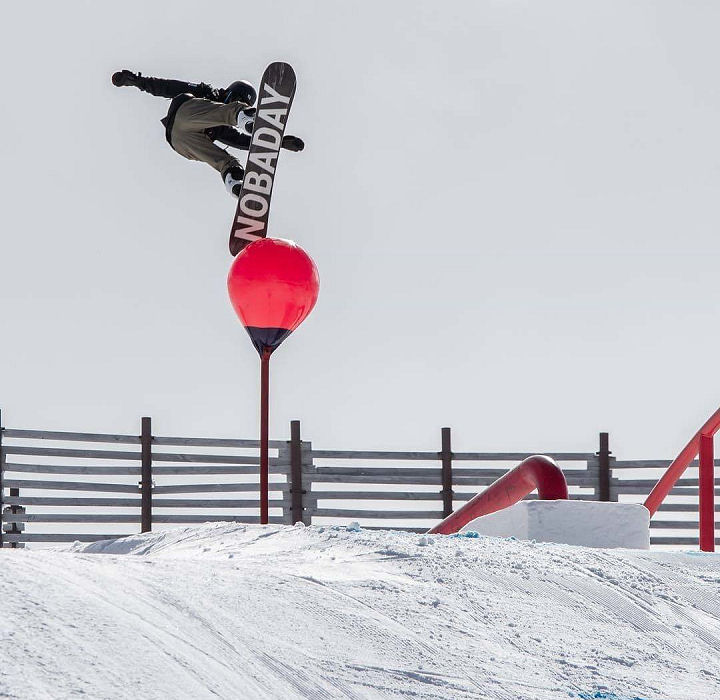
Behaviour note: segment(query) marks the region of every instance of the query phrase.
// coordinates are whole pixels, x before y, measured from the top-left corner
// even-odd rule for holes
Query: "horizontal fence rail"
[[[224,438],[153,436],[150,418],[142,418],[140,435],[7,429],[0,427],[0,545],[14,547],[30,543],[88,542],[133,534],[166,526],[212,522],[258,523],[259,519],[259,440]],[[534,452],[452,452],[450,428],[442,428],[437,451],[317,450],[300,438],[300,421],[291,421],[290,440],[270,441],[270,523],[345,524],[356,521],[366,528],[386,528],[423,533]],[[670,460],[616,460],[610,451],[608,433],[601,433],[598,452],[540,452],[560,463],[572,500],[642,502],[667,467]],[[692,546],[698,543],[697,499],[698,495],[697,463],[693,463],[688,474],[677,483],[651,523],[651,544]],[[720,495],[720,481],[714,482]]]
[[[423,532],[506,473],[512,467],[530,455],[525,453],[452,452],[449,427],[441,430],[441,449],[437,452],[344,451],[308,449],[309,463],[303,471],[303,487],[306,492],[305,505],[306,517],[316,523],[357,521],[364,527],[380,527]],[[597,500],[599,466],[597,455],[593,453],[558,453],[547,455],[566,462],[563,471],[571,488],[573,499]],[[418,466],[407,461],[423,464]]]
[[[140,436],[101,433],[0,429],[0,510],[2,517],[0,545],[15,547],[28,543],[89,542],[148,531],[157,525],[187,524],[220,521],[256,523],[260,499],[258,476],[259,440],[152,436],[150,418],[142,418]],[[270,523],[292,523],[289,447],[287,441],[271,441],[270,481]]]

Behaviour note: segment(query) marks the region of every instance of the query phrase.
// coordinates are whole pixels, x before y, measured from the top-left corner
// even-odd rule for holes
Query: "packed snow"
[[[609,700],[702,699],[720,697],[720,556],[713,554],[596,549],[477,536],[431,536],[348,527],[254,526],[217,523],[51,550],[1,550],[0,696],[25,699],[62,698],[389,698],[604,698]]]

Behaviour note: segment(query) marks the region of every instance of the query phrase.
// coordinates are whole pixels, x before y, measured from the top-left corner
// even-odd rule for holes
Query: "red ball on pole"
[[[317,300],[319,289],[319,276],[314,262],[296,243],[287,240],[266,238],[255,241],[244,248],[233,261],[228,277],[228,289],[232,305],[248,333],[261,358],[260,503],[260,523],[266,525],[269,521],[269,360],[271,354],[293,330],[297,328],[312,310]]]
[[[312,310],[317,300],[319,289],[319,278],[317,269],[313,261],[303,249],[292,241],[265,238],[254,242],[244,248],[235,258],[228,276],[228,289],[231,301],[236,313],[248,332],[253,343],[260,354],[274,351],[289,334],[299,326]]]

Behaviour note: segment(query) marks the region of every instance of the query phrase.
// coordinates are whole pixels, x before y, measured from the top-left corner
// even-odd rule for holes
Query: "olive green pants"
[[[238,160],[225,150],[214,144],[210,137],[205,133],[206,129],[219,125],[236,126],[239,111],[244,106],[238,102],[223,104],[200,98],[193,98],[182,104],[176,113],[172,127],[171,138],[173,149],[185,158],[205,162],[221,173],[230,167],[240,164]]]

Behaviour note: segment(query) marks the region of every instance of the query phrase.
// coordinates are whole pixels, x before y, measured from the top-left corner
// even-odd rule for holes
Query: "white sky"
[[[291,418],[301,418],[304,436],[323,448],[439,449],[441,425],[452,425],[456,450],[595,450],[598,430],[609,430],[618,457],[672,457],[720,402],[720,378],[714,368],[718,342],[718,250],[720,5],[711,1],[379,2],[81,2],[8,4],[0,24],[3,93],[0,256],[0,402],[6,427],[138,432],[140,415],[152,415],[156,433],[252,437],[258,433],[258,358],[226,297],[227,241],[234,206],[215,171],[172,153],[159,123],[168,103],[131,88],[113,88],[109,75],[121,68],[222,86],[239,77],[257,81],[268,61],[288,60],[298,72],[298,91],[287,131],[307,140],[304,154],[283,153],[269,222],[271,234],[296,240],[314,257],[321,275],[321,298],[311,317],[275,354],[272,365],[272,437],[286,438]]]

